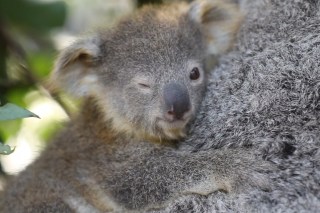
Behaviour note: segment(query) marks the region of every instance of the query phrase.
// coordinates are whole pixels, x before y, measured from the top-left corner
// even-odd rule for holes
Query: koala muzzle
[[[165,111],[164,117],[169,121],[172,121],[184,119],[184,115],[191,109],[191,105],[189,96],[187,88],[183,85],[182,85],[175,83],[168,83],[164,88],[163,94]]]

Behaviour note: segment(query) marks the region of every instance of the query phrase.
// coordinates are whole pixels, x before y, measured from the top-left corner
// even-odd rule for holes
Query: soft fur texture
[[[222,192],[218,192],[205,196],[188,195],[179,199],[166,208],[165,212],[320,212],[320,206],[320,68],[320,3],[316,0],[249,0],[239,2],[247,13],[247,17],[238,39],[236,49],[228,55],[221,58],[221,62],[210,78],[209,87],[203,107],[193,128],[193,134],[182,145],[185,149],[189,149],[194,151],[227,147],[233,148],[244,147],[251,147],[257,156],[262,156],[269,161],[274,163],[278,168],[270,172],[270,179],[274,183],[271,191],[253,190],[248,193],[238,194],[226,194]]]
[[[178,196],[175,201],[169,202],[166,208],[152,212],[191,212],[195,213],[216,212],[319,212],[320,206],[320,117],[320,75],[319,68],[320,48],[320,6],[317,0],[241,0],[239,2],[248,14],[234,51],[221,58],[220,64],[210,77],[208,91],[202,108],[192,128],[190,136],[180,144],[181,153],[171,149],[159,149],[150,143],[136,145],[136,140],[127,146],[127,138],[120,137],[115,140],[105,132],[105,125],[96,124],[91,120],[101,121],[101,115],[94,109],[83,108],[84,119],[81,123],[70,127],[51,146],[52,151],[45,152],[40,160],[26,171],[23,178],[10,188],[9,200],[0,199],[0,203],[7,208],[7,212],[70,212],[71,208],[80,212],[94,212],[92,205],[106,209],[111,206],[106,206],[108,196],[100,196],[101,188],[106,190],[121,205],[141,210],[144,205],[157,207],[159,202],[167,200],[168,196]],[[247,190],[235,190],[229,194],[219,191],[207,195],[183,194],[185,185],[200,184],[199,179],[207,176],[208,171],[217,172],[224,177],[233,179]],[[259,170],[271,179],[272,187],[267,192],[250,184]],[[258,160],[262,157],[276,166],[275,168],[263,169]],[[249,162],[245,162],[248,149],[255,154],[257,159],[247,158]],[[110,144],[100,143],[102,139],[116,142]],[[206,182],[198,188],[210,185]],[[88,205],[82,198],[92,202]],[[245,148],[246,152],[241,152]]]
[[[188,121],[194,118],[203,98],[207,75],[201,64],[209,53],[227,50],[237,31],[242,16],[234,5],[216,0],[199,0],[189,5],[182,3],[160,7],[146,7],[131,16],[125,18],[115,27],[107,31],[101,31],[91,38],[80,39],[62,52],[58,58],[52,77],[53,84],[83,98],[83,103],[79,113],[71,118],[70,122],[63,131],[59,133],[36,161],[9,182],[0,200],[0,212],[33,212],[71,212],[84,213],[107,212],[143,212],[153,209],[165,208],[169,202],[182,194],[191,193],[204,195],[220,190],[236,193],[245,191],[251,187],[256,188],[269,189],[267,175],[262,175],[260,170],[271,170],[269,164],[255,157],[248,149],[224,150],[215,150],[193,153],[187,150],[177,150],[175,140],[182,136]]]

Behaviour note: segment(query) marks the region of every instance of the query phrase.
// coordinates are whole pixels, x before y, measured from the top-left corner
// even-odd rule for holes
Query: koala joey
[[[180,150],[174,144],[186,135],[186,129],[198,109],[204,94],[207,74],[203,67],[204,60],[210,55],[219,55],[229,49],[238,30],[242,17],[236,5],[222,0],[199,0],[188,4],[182,2],[159,6],[147,6],[120,21],[117,26],[107,30],[102,30],[91,37],[80,39],[62,52],[58,58],[51,79],[58,88],[62,88],[74,95],[83,99],[82,107],[77,116],[74,116],[66,127],[52,142],[35,162],[9,183],[0,200],[1,212],[143,212],[163,207],[169,202],[178,197],[190,193],[205,195],[218,190],[234,192],[250,186],[263,187],[265,180],[259,173],[255,174],[255,165],[259,163],[244,150],[212,150],[192,153]]]

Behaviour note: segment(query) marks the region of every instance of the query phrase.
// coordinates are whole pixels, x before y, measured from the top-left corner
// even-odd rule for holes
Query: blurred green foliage
[[[66,15],[66,8],[64,2],[39,2],[28,0],[0,0],[0,12],[2,20],[6,23],[8,23],[16,27],[22,28],[26,30],[37,32],[45,32],[52,29],[52,28],[61,26],[64,22]]]
[[[55,29],[64,25],[67,13],[67,7],[63,1],[52,1],[48,2],[31,0],[0,0],[0,99],[1,105],[8,102],[14,103],[25,108],[29,104],[25,98],[29,92],[43,88],[43,78],[48,75],[51,69],[55,51],[53,44],[50,37],[50,33]],[[0,123],[0,141],[6,141],[10,135],[15,134],[19,129],[22,120],[13,120],[15,121],[3,122]]]
[[[31,112],[27,110],[17,106],[13,104],[8,103],[3,106],[0,106],[0,121],[4,121],[18,119],[22,118],[35,117],[39,118],[38,116]],[[8,155],[12,153],[14,150],[15,149],[7,145],[4,145],[0,140],[0,154]]]

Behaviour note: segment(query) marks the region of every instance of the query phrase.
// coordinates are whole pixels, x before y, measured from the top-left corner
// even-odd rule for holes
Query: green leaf
[[[46,31],[56,27],[61,27],[65,21],[67,12],[66,4],[62,1],[46,2],[42,2],[30,0],[0,0],[0,13],[2,17],[7,21],[14,24],[19,26],[25,28],[35,31]]]
[[[5,106],[0,107],[0,120],[11,120],[15,119],[31,117],[35,117],[40,118],[37,115],[27,110],[17,106],[13,104],[7,103],[9,104],[3,105]]]
[[[4,155],[8,155],[14,152],[15,148],[13,148],[8,145],[6,145],[0,142],[0,154]]]

